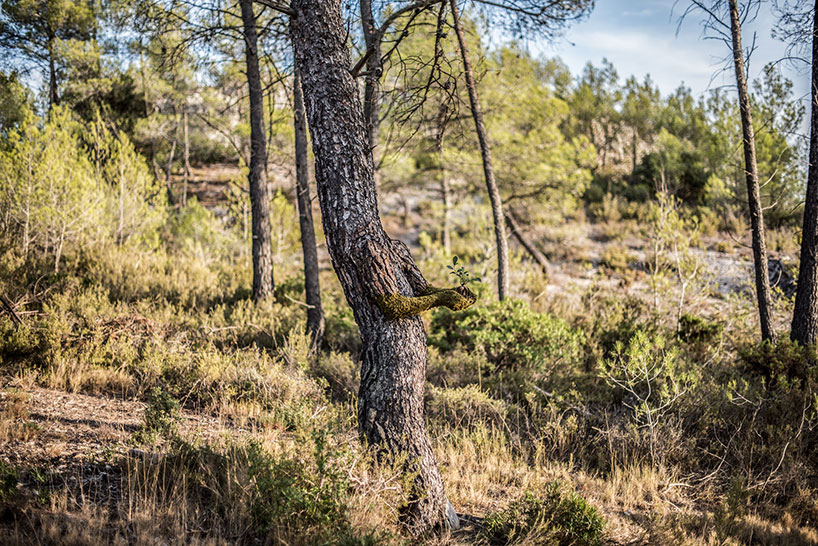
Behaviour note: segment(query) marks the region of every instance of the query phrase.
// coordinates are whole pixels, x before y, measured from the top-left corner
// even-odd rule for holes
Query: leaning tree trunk
[[[733,57],[738,90],[742,129],[749,211],[751,222],[756,288],[762,339],[768,341],[775,341],[775,333],[771,322],[771,292],[769,282],[763,213],[760,200],[760,190],[756,158],[755,141],[750,100],[747,86],[746,73],[741,38],[741,30],[737,4],[737,0],[729,0],[729,6],[731,25]]]
[[[433,289],[425,282],[405,245],[388,237],[379,219],[372,156],[356,84],[350,71],[350,59],[339,0],[292,0],[290,33],[295,50],[295,62],[300,72],[313,145],[318,195],[329,254],[360,330],[363,344],[358,410],[359,429],[364,437],[388,456],[405,457],[412,480],[409,502],[403,514],[410,531],[420,533],[436,528],[458,526],[458,518],[447,498],[423,419],[423,390],[427,360],[426,338],[419,312],[439,304],[459,309],[474,303],[474,297],[466,291]]]
[[[803,345],[815,345],[818,341],[818,132],[818,0],[813,13],[812,61],[811,124],[808,175],[801,247],[799,273],[791,333],[791,339]]]
[[[320,344],[325,326],[325,322],[321,299],[319,276],[319,268],[308,177],[307,124],[299,71],[296,67],[293,82],[294,121],[295,136],[296,190],[304,266],[305,286],[307,308],[307,331],[311,338],[311,347],[314,352]]]
[[[450,1],[455,29],[461,52],[469,98],[481,152],[485,178],[492,209],[497,250],[498,272],[498,296],[500,300],[504,299],[508,291],[509,282],[508,275],[508,249],[506,235],[505,222],[501,197],[495,180],[490,147],[478,97],[474,77],[456,0]]]
[[[517,240],[524,249],[534,260],[538,264],[547,279],[550,275],[550,269],[548,261],[544,254],[524,235],[512,212],[508,209],[506,216],[511,233]]]
[[[249,90],[250,109],[251,147],[248,179],[251,203],[252,230],[253,280],[252,296],[256,302],[274,291],[273,277],[272,248],[270,221],[270,200],[265,171],[267,161],[266,138],[264,124],[263,96],[259,66],[258,43],[256,28],[256,18],[254,13],[252,0],[240,0],[245,44],[246,72]]]

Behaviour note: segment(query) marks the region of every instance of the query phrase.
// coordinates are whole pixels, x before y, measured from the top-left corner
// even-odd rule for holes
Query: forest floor
[[[123,500],[123,466],[115,461],[125,459],[131,461],[160,456],[162,449],[159,444],[150,450],[136,449],[133,437],[143,421],[145,404],[137,400],[48,389],[6,378],[0,397],[0,428],[4,432],[0,447],[0,462],[33,470],[20,476],[16,494],[48,511],[49,493],[71,489],[81,505],[96,507],[115,506]],[[592,503],[606,519],[605,544],[611,546],[689,543],[678,536],[681,528],[694,535],[707,536],[717,526],[712,513],[717,501],[702,496],[681,479],[658,472],[645,473],[644,469],[619,472],[604,479],[559,464],[545,470],[548,479],[566,482]],[[458,511],[480,515],[488,509],[498,509],[505,498],[514,493],[502,485],[511,473],[525,480],[526,468],[511,468],[502,459],[485,461],[486,468],[457,468],[460,454],[444,450],[439,456],[445,482],[456,499],[465,487],[474,498],[475,474],[486,474],[481,478],[498,479],[488,489],[476,495],[480,502],[474,505],[457,505]],[[739,543],[790,546],[818,546],[818,531],[783,521],[755,518],[744,522],[737,534],[746,539]],[[251,439],[256,432],[219,416],[182,410],[179,425],[180,437],[199,441],[218,438]],[[471,544],[479,527],[467,526],[460,531],[431,543],[449,546]]]

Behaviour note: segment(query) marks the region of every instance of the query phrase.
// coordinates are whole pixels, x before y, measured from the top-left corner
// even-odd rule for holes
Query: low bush
[[[454,313],[447,309],[437,309],[433,316],[430,329],[430,342],[442,352],[447,352],[459,347],[468,352],[484,352],[490,367],[485,373],[506,369],[532,369],[543,373],[556,367],[572,366],[579,360],[583,338],[582,333],[573,329],[564,321],[551,315],[533,312],[527,304],[519,300],[507,299],[502,302],[494,302],[486,306],[474,306],[462,312]]]
[[[157,519],[187,518],[183,521],[164,523],[170,527],[179,522],[183,528],[207,529],[207,535],[214,539],[221,537],[242,543],[254,543],[306,545],[355,545],[376,544],[376,534],[355,530],[350,521],[349,504],[350,484],[344,469],[348,455],[346,448],[328,443],[330,431],[316,429],[305,449],[293,454],[274,453],[257,441],[219,446],[194,444],[177,438],[173,440],[166,455],[129,460],[126,471],[128,505],[136,514]]]
[[[149,393],[141,427],[136,431],[135,438],[138,442],[149,444],[155,443],[158,437],[169,437],[175,434],[181,417],[179,401],[161,388],[155,387]]]
[[[505,510],[488,515],[484,521],[483,537],[492,545],[521,544],[535,544],[569,546],[596,546],[601,543],[605,522],[594,507],[575,492],[565,490],[558,482],[552,482],[546,486],[542,496],[537,496],[530,492],[525,493],[522,497],[516,500]]]
[[[709,320],[689,314],[683,314],[679,320],[679,336],[681,340],[688,342],[695,343],[712,344],[718,342],[724,330],[724,324]]]
[[[739,356],[746,367],[750,371],[772,380],[787,379],[794,379],[806,380],[810,369],[815,369],[815,364],[818,360],[818,355],[814,347],[803,347],[787,338],[783,338],[774,344],[766,341],[759,344],[752,344],[739,348]]]

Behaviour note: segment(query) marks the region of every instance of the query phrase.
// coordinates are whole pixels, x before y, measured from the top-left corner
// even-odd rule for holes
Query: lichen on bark
[[[406,318],[417,315],[432,308],[444,306],[456,311],[466,309],[476,302],[476,297],[467,287],[463,286],[449,289],[445,288],[438,288],[428,285],[421,295],[410,297],[399,294],[379,294],[375,299],[379,307],[389,319],[395,319]]]

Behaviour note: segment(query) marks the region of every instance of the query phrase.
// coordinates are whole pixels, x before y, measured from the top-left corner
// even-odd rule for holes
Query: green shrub
[[[143,423],[135,435],[136,440],[143,443],[154,443],[158,437],[169,437],[176,433],[179,422],[181,418],[179,401],[164,390],[155,386],[149,393],[143,417]]]
[[[343,447],[328,444],[330,430],[318,430],[305,440],[307,448],[291,455],[273,454],[257,441],[220,447],[194,444],[175,438],[166,457],[143,459],[132,473],[132,491],[149,496],[161,505],[177,502],[180,497],[186,500],[189,517],[205,518],[198,524],[205,528],[232,530],[238,543],[341,545],[376,544],[376,536],[356,531],[351,525],[348,503],[350,484],[343,466],[347,453]]]
[[[464,311],[455,313],[445,308],[436,310],[431,321],[430,334],[430,343],[444,352],[460,347],[467,351],[484,351],[491,369],[485,371],[523,368],[544,371],[560,366],[570,365],[578,361],[583,337],[581,332],[574,330],[564,321],[551,315],[533,312],[526,303],[519,300],[507,299],[502,302],[495,302],[485,306],[474,306]]]
[[[348,353],[331,351],[329,352],[319,353],[312,363],[309,372],[311,376],[323,379],[327,382],[331,399],[336,402],[346,402],[354,398],[357,394],[359,386],[359,368],[352,360]]]
[[[648,437],[652,464],[660,463],[664,455],[659,448],[662,444],[659,433],[680,399],[690,390],[698,378],[686,365],[675,348],[666,346],[666,340],[660,335],[650,335],[638,330],[625,346],[618,341],[613,357],[602,361],[600,365],[602,377],[610,384],[621,397],[622,404],[631,410],[635,421]]]
[[[336,302],[331,298],[326,298],[325,303],[326,324],[323,343],[330,349],[339,352],[348,352],[354,355],[359,354],[361,349],[361,339],[359,327],[355,321],[352,310],[345,301]]]
[[[689,342],[710,344],[718,341],[723,331],[723,324],[715,321],[709,321],[700,317],[688,314],[683,314],[679,320],[679,337],[684,341]]]
[[[547,484],[543,497],[538,497],[528,491],[505,510],[488,515],[484,521],[483,535],[491,544],[502,545],[518,543],[545,544],[556,545],[595,546],[601,543],[605,522],[594,507],[574,491],[565,491],[557,481]]]
[[[577,319],[575,328],[585,332],[585,370],[591,372],[599,361],[612,355],[617,342],[630,339],[639,331],[651,332],[655,329],[653,321],[647,321],[648,310],[646,302],[637,297],[625,294],[612,294],[604,293],[597,288],[593,288],[583,295],[581,308],[585,311]]]
[[[22,358],[31,356],[42,350],[42,337],[30,327],[28,323],[24,323],[20,326],[16,326],[11,319],[4,315],[0,315],[0,360],[4,363],[10,362],[12,358]]]
[[[748,345],[739,348],[739,356],[750,371],[761,375],[767,378],[776,379],[789,378],[806,379],[809,371],[818,360],[818,355],[814,347],[804,347],[784,337],[775,344],[765,341],[759,344]]]
[[[610,244],[612,245],[607,245],[602,254],[600,264],[616,272],[623,272],[629,269],[630,263],[634,261],[634,258],[625,246],[617,244]]]
[[[10,464],[0,460],[0,502],[4,502],[9,500],[15,496],[17,492],[17,486],[19,479],[19,473],[17,469]]]
[[[348,526],[348,510],[346,500],[349,484],[346,475],[328,459],[326,438],[317,433],[314,437],[314,465],[305,466],[304,461],[293,459],[274,459],[257,442],[248,445],[249,479],[255,483],[257,490],[251,512],[256,526],[265,530],[278,526],[293,528],[315,528],[330,536],[336,532],[344,532]]]
[[[490,422],[501,423],[506,413],[506,405],[503,401],[494,399],[476,385],[472,384],[464,387],[450,389],[433,387],[428,391],[426,409],[429,420],[438,420],[449,424],[454,428],[469,427],[475,424]]]

